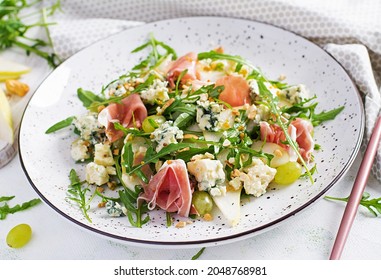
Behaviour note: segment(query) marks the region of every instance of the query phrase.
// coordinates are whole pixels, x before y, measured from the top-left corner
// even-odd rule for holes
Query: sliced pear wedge
[[[270,163],[270,167],[276,168],[277,167],[286,163],[290,161],[290,157],[288,153],[284,148],[277,144],[267,142],[265,143],[261,141],[257,141],[252,144],[252,149],[256,150],[257,151],[262,151],[265,153],[269,154],[274,155],[274,156]]]
[[[20,76],[27,73],[31,71],[31,68],[28,67],[19,63],[14,62],[0,57],[0,77],[2,77],[11,76],[7,79],[10,79],[15,76]]]
[[[238,190],[228,190],[225,195],[217,196],[212,196],[214,202],[223,215],[231,226],[235,226],[239,223],[240,219],[241,211],[240,212],[241,207],[240,202],[241,192],[241,188]]]
[[[3,90],[0,87],[0,139],[10,144],[13,144],[14,140],[14,131],[12,114],[10,105],[6,96]]]

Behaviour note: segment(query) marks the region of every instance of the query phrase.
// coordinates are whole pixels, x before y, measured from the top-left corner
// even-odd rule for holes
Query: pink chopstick
[[[375,156],[378,148],[381,136],[381,116],[379,116],[374,127],[370,140],[362,161],[355,181],[347,204],[344,213],[333,248],[331,253],[330,260],[335,260],[340,259],[341,255],[351,227],[353,223],[356,213],[364,191]]]

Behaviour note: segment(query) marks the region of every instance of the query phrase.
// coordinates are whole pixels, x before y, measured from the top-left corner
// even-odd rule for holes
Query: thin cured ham
[[[215,86],[224,86],[224,89],[219,96],[219,99],[229,104],[234,107],[241,106],[245,104],[250,104],[250,89],[248,84],[246,80],[240,76],[224,76],[216,81]]]
[[[291,139],[297,143],[299,148],[299,152],[305,160],[309,161],[314,147],[314,141],[311,134],[313,130],[313,127],[310,121],[301,118],[297,118],[291,122],[288,128],[288,132],[291,137]],[[296,158],[295,152],[287,145],[283,143],[287,140],[283,131],[278,125],[274,124],[270,124],[266,122],[262,121],[260,124],[260,128],[261,140],[266,142],[275,143],[283,147],[287,148],[291,158]]]
[[[105,126],[106,130],[106,135],[109,141],[113,142],[119,139],[123,136],[123,132],[115,129],[114,125],[115,121],[121,123],[124,127],[128,128],[132,127],[141,128],[143,120],[147,117],[147,110],[141,99],[139,95],[133,94],[121,100],[121,103],[111,103],[99,113],[98,118],[98,122]]]
[[[292,124],[296,129],[296,142],[298,143],[299,147],[299,151],[303,158],[309,160],[313,151],[314,147],[314,141],[312,137],[313,127],[313,126],[310,121],[304,119],[298,118],[296,118],[292,123]]]
[[[139,197],[147,201],[148,201],[148,207],[152,210],[157,206],[168,212],[176,212],[181,216],[188,217],[191,209],[192,191],[191,185],[189,179],[185,162],[179,159],[180,160],[170,160],[164,163],[158,172],[151,179],[148,185],[144,186],[144,193]]]
[[[176,86],[175,85],[177,79],[181,73],[185,70],[187,70],[186,74],[182,77],[181,82],[184,84],[188,82],[189,81],[197,80],[199,77],[196,66],[197,64],[197,54],[193,52],[191,52],[177,59],[172,65],[169,70],[167,74],[167,79],[169,83],[169,84],[172,88]]]

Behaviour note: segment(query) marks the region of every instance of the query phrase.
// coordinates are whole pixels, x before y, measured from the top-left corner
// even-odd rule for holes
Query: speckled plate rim
[[[119,236],[97,229],[91,227],[78,221],[59,209],[45,197],[35,184],[29,175],[23,160],[22,152],[22,148],[20,144],[21,128],[18,133],[18,141],[19,157],[22,168],[30,184],[36,192],[46,204],[54,210],[62,217],[72,222],[81,228],[88,230],[92,233],[105,238],[110,238],[117,241],[140,247],[144,247],[180,249],[185,248],[194,248],[202,246],[215,246],[234,242],[249,238],[269,230],[294,217],[299,214],[317,201],[343,177],[353,163],[360,149],[363,138],[365,123],[365,116],[363,102],[357,86],[342,64],[328,52],[317,44],[298,34],[281,27],[261,21],[244,19],[232,17],[210,16],[192,16],[188,17],[180,17],[157,21],[152,22],[127,29],[111,35],[105,38],[101,39],[82,49],[68,58],[60,65],[57,68],[61,67],[79,53],[85,51],[91,46],[105,40],[124,32],[128,32],[139,27],[153,25],[162,22],[167,22],[180,20],[207,19],[213,19],[229,20],[233,19],[249,23],[257,23],[279,29],[284,32],[292,34],[309,44],[315,45],[331,58],[334,63],[337,63],[351,82],[356,92],[357,100],[360,106],[360,110],[361,124],[354,148],[346,163],[331,182],[315,196],[306,203],[287,214],[273,221],[249,230],[223,237],[197,241],[180,241],[174,242],[145,240]],[[51,76],[54,71],[51,71],[44,79],[36,89],[34,93],[38,91],[42,84]],[[20,128],[22,127],[22,124],[26,110],[25,108],[21,121]],[[28,102],[27,108],[33,97]]]

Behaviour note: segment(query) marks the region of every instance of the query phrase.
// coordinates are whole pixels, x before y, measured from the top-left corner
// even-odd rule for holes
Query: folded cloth
[[[380,111],[381,105],[380,95],[381,73],[381,22],[379,18],[381,11],[381,1],[365,0],[361,1],[341,0],[316,0],[312,1],[296,0],[244,0],[240,1],[218,0],[198,0],[188,1],[166,0],[115,0],[103,1],[99,0],[87,1],[66,0],[62,2],[63,13],[56,14],[55,20],[58,24],[51,27],[51,36],[55,46],[55,50],[62,58],[66,58],[89,44],[114,33],[143,23],[165,19],[189,16],[222,16],[261,21],[281,27],[297,33],[320,45],[342,64],[359,88],[364,100],[366,125],[363,145],[363,151],[369,139],[376,119]],[[380,145],[373,168],[373,174],[381,183],[381,147]]]

